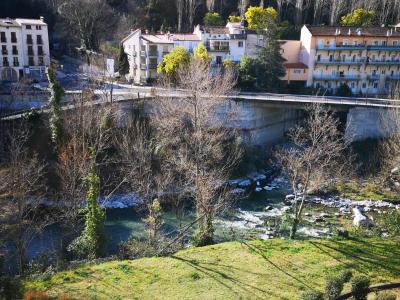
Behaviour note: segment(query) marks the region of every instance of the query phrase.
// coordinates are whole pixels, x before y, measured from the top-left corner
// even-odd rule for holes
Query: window
[[[348,45],[348,40],[343,40],[343,45],[346,46]]]
[[[28,34],[27,37],[27,44],[33,44],[32,35]]]
[[[34,66],[35,65],[34,62],[34,58],[31,56],[29,56],[29,66]]]
[[[12,48],[12,54],[14,55],[18,55],[18,51],[17,46],[13,45]]]
[[[38,45],[42,45],[43,44],[42,37],[41,35],[37,35],[37,43]]]
[[[342,55],[342,60],[343,62],[346,61],[346,55]]]
[[[7,41],[5,32],[1,32],[0,35],[0,40],[2,43],[6,43]]]
[[[364,81],[362,84],[362,88],[364,89],[367,88],[367,85]]]
[[[374,45],[377,46],[379,45],[379,41],[374,41]]]
[[[9,65],[8,58],[7,57],[3,57],[3,65],[4,67],[8,67]]]
[[[28,30],[32,29],[31,25],[26,25],[26,29]]]
[[[376,70],[373,70],[372,73],[372,75],[376,75]]]
[[[38,64],[39,66],[43,66],[44,65],[44,61],[43,57],[40,56],[38,59]],[[156,64],[155,64],[156,66],[158,65]]]
[[[327,86],[330,90],[331,86],[331,82],[328,82]]]
[[[391,76],[394,76],[394,70],[391,70]]]
[[[11,42],[13,43],[17,43],[16,32],[11,32]]]
[[[358,45],[358,40],[353,40],[353,45],[356,46]]]
[[[382,41],[381,45],[382,43],[382,46],[387,46],[387,41]]]
[[[36,28],[36,30],[41,30],[42,29],[40,25],[37,25]]]
[[[351,82],[351,88],[355,89],[353,88],[355,88],[355,83],[353,82]]]
[[[239,41],[238,43],[238,47],[241,48],[243,47],[243,41]]]
[[[333,61],[333,57],[332,53],[329,57],[329,61],[332,62]]]
[[[398,47],[398,41],[394,41],[393,40],[392,45],[396,47],[397,45]]]
[[[18,57],[13,57],[13,65],[14,67],[18,67],[19,66],[19,62]]]
[[[320,53],[317,57],[317,61],[320,62],[321,61],[321,57]]]
[[[28,46],[28,55],[34,55],[33,52],[33,46],[29,45],[31,46]]]
[[[38,55],[44,55],[43,52],[43,46],[38,46]]]
[[[2,47],[1,51],[2,55],[7,55],[8,53],[7,46],[6,45],[2,45]]]
[[[301,69],[294,69],[293,72],[293,74],[301,74],[301,72],[302,74]]]
[[[216,56],[216,64],[220,65],[221,63],[222,65],[222,57],[220,56]]]
[[[378,88],[378,82],[374,82],[373,84],[373,88],[376,89]]]

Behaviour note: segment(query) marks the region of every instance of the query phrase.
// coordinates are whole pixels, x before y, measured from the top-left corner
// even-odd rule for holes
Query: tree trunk
[[[293,221],[290,233],[290,239],[294,239],[296,238],[296,234],[298,227],[299,220],[296,215],[296,217]]]

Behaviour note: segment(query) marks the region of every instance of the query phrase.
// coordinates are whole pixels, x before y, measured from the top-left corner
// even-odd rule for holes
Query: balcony
[[[152,70],[156,70],[158,65],[156,64],[149,64],[148,68]]]
[[[367,62],[368,64],[373,65],[400,65],[400,60],[390,61],[373,61],[369,60],[371,61]]]
[[[400,46],[395,46],[383,45],[377,46],[379,45],[375,45],[371,46],[368,46],[368,50],[383,51],[400,51]]]
[[[246,40],[247,38],[247,34],[245,33],[243,34],[230,34],[230,39],[235,40]]]
[[[228,47],[222,46],[223,47],[210,46],[212,47],[208,46],[207,49],[207,51],[214,52],[228,52],[230,51],[229,49],[229,45]]]
[[[315,76],[314,74],[314,79],[317,80],[339,80],[337,81],[344,80],[359,80],[360,78],[360,76],[358,75],[327,75],[323,74],[323,75],[316,74]]]
[[[372,75],[368,75],[367,79],[368,78],[370,80],[379,80],[380,79],[380,75],[374,74]]]
[[[149,50],[148,52],[148,56],[151,57],[158,57],[158,51],[156,50]]]
[[[391,75],[387,76],[387,79],[390,80],[400,80],[400,75]]]
[[[145,64],[140,64],[140,69],[143,70],[147,70],[147,65]]]
[[[315,64],[324,65],[361,65],[366,60],[362,60],[363,59],[359,60],[324,60],[316,61]]]
[[[350,50],[348,51],[358,50],[363,51],[361,50],[365,50],[368,48],[364,45],[335,45],[323,46],[317,45],[316,49],[318,50],[335,51],[343,51]]]

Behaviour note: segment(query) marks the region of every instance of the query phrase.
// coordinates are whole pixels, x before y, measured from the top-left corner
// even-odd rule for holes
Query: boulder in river
[[[353,225],[357,227],[366,226],[370,225],[370,219],[365,215],[363,213],[358,207],[357,207],[353,208],[354,217],[353,220]]]

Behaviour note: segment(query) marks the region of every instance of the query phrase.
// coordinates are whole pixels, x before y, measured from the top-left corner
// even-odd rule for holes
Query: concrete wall
[[[345,135],[348,140],[353,141],[359,141],[364,140],[370,138],[382,138],[388,136],[388,131],[390,116],[389,117],[390,112],[386,110],[371,108],[356,107],[358,108],[351,108],[348,113],[347,118],[346,130]]]

